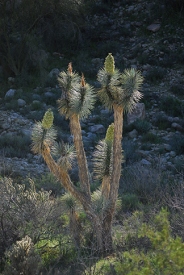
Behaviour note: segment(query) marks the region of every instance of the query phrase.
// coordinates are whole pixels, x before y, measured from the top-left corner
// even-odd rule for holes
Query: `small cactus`
[[[105,71],[110,74],[113,74],[115,69],[115,65],[114,58],[111,53],[109,53],[105,60],[104,67],[105,67]]]
[[[46,130],[50,129],[52,127],[54,118],[53,112],[50,110],[52,109],[48,109],[45,114],[42,121],[42,127]]]

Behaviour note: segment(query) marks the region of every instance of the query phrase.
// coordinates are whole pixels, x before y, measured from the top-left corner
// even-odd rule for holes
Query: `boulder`
[[[24,107],[26,105],[26,101],[22,99],[18,99],[17,102],[19,107]]]
[[[93,133],[98,133],[98,134],[106,132],[105,131],[105,129],[103,125],[99,124],[95,125],[89,127],[89,131]]]
[[[58,77],[58,76],[60,72],[61,71],[57,68],[55,68],[51,70],[49,74],[50,79],[51,78],[56,77]]]
[[[16,90],[14,89],[10,89],[6,92],[5,97],[5,99],[10,99],[14,97]]]
[[[145,117],[145,107],[144,103],[137,103],[135,107],[132,112],[127,115],[127,123],[130,124],[134,122],[138,119],[142,119],[142,121]]]

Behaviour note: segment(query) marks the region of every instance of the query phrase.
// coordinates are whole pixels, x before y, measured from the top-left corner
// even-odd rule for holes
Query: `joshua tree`
[[[80,120],[87,117],[90,113],[94,105],[96,95],[94,89],[85,82],[84,75],[80,79],[79,75],[73,72],[71,63],[69,64],[67,72],[61,72],[58,79],[62,92],[61,99],[58,101],[60,114],[69,119],[71,132],[73,136],[79,171],[80,188],[77,188],[72,182],[69,175],[69,170],[71,167],[71,151],[69,146],[61,151],[58,162],[53,157],[53,152],[58,151],[58,145],[56,141],[56,132],[53,126],[53,114],[50,109],[45,113],[42,122],[37,122],[33,130],[32,136],[34,153],[38,153],[42,155],[50,170],[61,182],[63,186],[83,207],[92,225],[95,238],[96,238],[97,247],[100,252],[105,253],[112,250],[112,224],[117,200],[120,176],[121,174],[122,152],[122,139],[123,113],[131,111],[142,95],[138,91],[143,80],[140,73],[134,69],[126,70],[121,74],[115,67],[113,55],[109,54],[105,59],[104,68],[98,72],[98,80],[101,84],[101,88],[98,94],[103,104],[108,108],[114,110],[114,123],[110,125],[107,131],[105,139],[98,144],[94,156],[94,171],[97,178],[102,180],[101,188],[93,194],[91,194],[89,173],[86,156],[82,140]],[[95,205],[100,205],[100,208]]]

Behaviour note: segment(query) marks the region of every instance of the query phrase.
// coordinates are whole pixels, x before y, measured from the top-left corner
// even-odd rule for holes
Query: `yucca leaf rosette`
[[[111,53],[109,53],[105,60],[104,64],[104,68],[98,71],[97,78],[101,85],[101,88],[98,93],[99,97],[101,101],[108,109],[112,109],[113,108],[113,104],[116,100],[118,103],[119,99],[119,93],[121,92],[120,81],[120,74],[118,70],[116,69],[115,68],[115,63],[114,58]]]
[[[54,144],[57,136],[57,131],[54,129],[53,124],[54,116],[52,111],[50,110],[52,109],[48,109],[44,115],[44,116],[41,122],[40,121],[35,123],[34,127],[33,127],[31,139],[32,139],[32,151],[36,154],[41,154],[43,149],[44,144],[47,144],[50,148]]]
[[[108,128],[107,130],[105,139],[100,141],[97,145],[93,157],[94,168],[95,178],[97,179],[101,179],[105,176],[109,176],[111,174],[112,162],[112,151],[114,135],[114,124],[112,123]]]
[[[94,107],[94,106],[96,99],[96,94],[93,87],[91,86],[87,83],[85,81],[84,75],[82,74],[80,85],[77,85],[71,89],[70,107],[70,111],[72,114],[76,114],[79,115],[80,119],[86,118],[91,112]]]
[[[125,69],[121,76],[121,85],[123,92],[121,93],[120,104],[123,108],[125,112],[131,112],[134,108],[136,104],[142,97],[143,96],[141,92],[139,92],[139,88],[140,89],[143,82],[143,76],[142,76],[140,71],[134,70],[136,69],[131,68],[131,69]]]
[[[58,101],[59,110],[60,114],[66,116],[64,117],[68,118],[72,115],[71,110],[70,103],[71,105],[72,95],[71,90],[76,87],[79,86],[80,82],[80,77],[77,73],[73,72],[72,64],[71,61],[68,65],[68,69],[65,73],[65,71],[60,72],[58,78],[58,82],[61,89],[61,97]]]

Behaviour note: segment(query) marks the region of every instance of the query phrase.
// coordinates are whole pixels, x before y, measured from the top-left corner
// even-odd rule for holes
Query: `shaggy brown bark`
[[[71,132],[73,135],[75,148],[77,153],[77,159],[79,171],[79,177],[82,191],[84,191],[88,197],[89,200],[91,200],[90,191],[90,185],[88,167],[86,157],[83,145],[82,137],[81,132],[81,128],[79,119],[79,115],[75,114],[70,117],[70,124]]]

